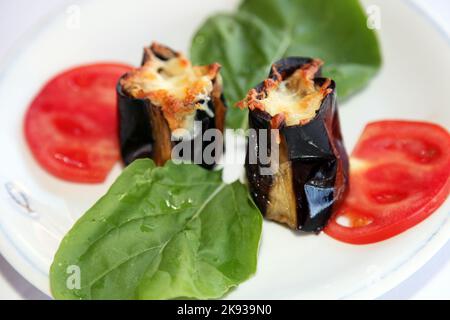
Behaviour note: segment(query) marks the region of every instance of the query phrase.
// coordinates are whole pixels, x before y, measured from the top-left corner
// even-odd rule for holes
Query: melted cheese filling
[[[265,99],[261,100],[262,105],[264,106],[264,110],[272,116],[279,114],[284,114],[286,123],[288,126],[300,124],[304,123],[313,118],[320,107],[323,97],[322,95],[315,93],[304,95],[298,90],[290,88],[288,79],[280,83],[277,89],[270,91]]]
[[[211,117],[215,116],[208,106],[213,88],[213,81],[218,71],[214,69],[215,65],[207,66],[192,66],[189,60],[182,55],[170,59],[166,61],[160,59],[151,53],[151,59],[145,63],[142,67],[132,72],[129,77],[123,79],[122,85],[128,93],[137,98],[148,98],[152,104],[161,108],[171,130],[185,129],[191,132],[194,128],[194,123],[196,110],[203,110]]]
[[[142,69],[139,77],[134,78],[132,90],[141,90],[146,93],[162,90],[176,99],[184,101],[191,94],[196,94],[195,101],[188,101],[193,102],[207,99],[212,90],[212,83],[210,78],[206,75],[202,75],[196,67],[192,67],[186,59],[178,57],[165,61],[155,58],[150,65],[145,65]],[[154,101],[158,103],[159,101]]]
[[[294,125],[303,124],[314,118],[321,105],[324,95],[323,90],[315,85],[313,80],[309,79],[302,74],[303,70],[299,69],[287,79],[278,83],[275,88],[268,90],[266,97],[260,101],[265,111],[269,113],[271,116],[275,116],[282,113],[285,117],[286,125],[290,126]]]

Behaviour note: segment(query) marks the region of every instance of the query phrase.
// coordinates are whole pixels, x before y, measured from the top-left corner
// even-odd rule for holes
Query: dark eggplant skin
[[[127,93],[121,84],[120,79],[115,90],[117,94],[119,139],[121,155],[124,164],[128,165],[135,160],[139,158],[150,158],[154,160],[157,165],[162,166],[167,161],[171,159],[172,148],[180,142],[178,141],[171,141],[171,132],[168,123],[159,107],[152,104],[149,99],[136,98]],[[223,134],[225,117],[227,107],[224,98],[220,74],[213,81],[213,88],[208,105],[215,117],[210,117],[207,113],[201,110],[197,110],[195,116],[195,121],[201,121],[202,125],[201,138],[207,129],[219,129]],[[168,60],[179,55],[178,53],[167,47],[160,45],[153,45],[144,50],[142,65],[149,59],[148,50],[152,50],[153,54],[162,60]],[[191,141],[192,153],[191,160],[194,161],[195,154],[199,155],[210,142],[202,142],[201,148],[194,148],[194,140]],[[209,164],[205,163],[201,157],[202,161],[201,166],[207,169],[212,169],[216,163]],[[223,147],[223,141],[215,141],[211,143],[216,143]],[[126,73],[121,79],[127,76]]]
[[[260,148],[260,129],[272,129],[271,121],[273,117],[268,113],[256,108],[249,111],[249,128],[256,129],[250,131],[249,140],[256,141],[256,145],[249,145],[247,152],[245,167],[251,195],[262,213],[269,219],[282,223],[287,224],[290,228],[310,232],[319,232],[324,228],[332,214],[333,208],[337,207],[344,196],[347,188],[349,164],[341,133],[336,99],[335,84],[332,79],[328,88],[332,90],[323,100],[314,118],[307,123],[302,125],[287,126],[283,122],[279,127],[279,171],[272,175],[261,175],[260,170],[261,165],[259,152]],[[275,79],[274,68],[280,75],[283,80],[287,78],[295,71],[313,60],[309,58],[290,57],[280,60],[273,65],[269,78]],[[319,77],[320,70],[315,74],[314,83],[321,86],[327,80]],[[249,156],[251,152],[259,163],[249,164]],[[269,155],[272,149],[270,137],[266,137]],[[262,83],[255,87],[257,93],[265,89]]]

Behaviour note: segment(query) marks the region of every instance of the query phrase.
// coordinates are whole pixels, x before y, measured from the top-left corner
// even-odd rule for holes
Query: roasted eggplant
[[[203,151],[209,144],[217,144],[217,148],[210,148],[223,153],[223,142],[220,137],[216,137],[210,142],[201,138],[207,129],[218,129],[223,133],[226,108],[222,92],[222,81],[219,64],[213,64],[206,66],[192,66],[189,60],[181,54],[167,47],[154,42],[150,47],[145,48],[141,67],[133,70],[121,77],[117,86],[120,149],[123,161],[127,165],[138,158],[152,158],[157,165],[162,165],[171,158],[173,147],[183,141],[189,143],[191,148],[190,160],[207,168],[212,168],[216,162],[208,162],[203,160]],[[178,132],[186,132],[191,134],[187,136]],[[218,158],[221,154],[215,154],[214,159]]]
[[[249,92],[246,98],[239,103],[240,107],[249,109],[249,140],[246,161],[246,172],[251,194],[256,204],[267,218],[287,225],[293,229],[314,232],[318,232],[324,228],[333,210],[343,198],[348,183],[348,158],[342,138],[336,101],[335,84],[333,80],[320,77],[321,61],[316,59],[292,57],[278,61],[273,65],[268,78]],[[269,174],[261,172],[269,167],[278,168]],[[270,156],[268,161],[263,161],[263,148]],[[276,139],[271,139],[272,129],[276,129]],[[273,158],[276,146],[278,159]]]

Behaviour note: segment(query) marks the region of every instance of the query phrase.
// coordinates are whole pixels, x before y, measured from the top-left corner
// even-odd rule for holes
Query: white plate
[[[161,1],[136,0],[132,2],[98,0],[81,2],[78,7],[63,8],[34,29],[16,48],[2,66],[0,77],[0,115],[2,162],[0,169],[0,249],[3,256],[26,278],[43,292],[48,293],[48,271],[53,255],[62,236],[72,223],[104,193],[121,170],[118,165],[103,186],[87,186],[63,182],[47,174],[33,161],[22,134],[22,121],[27,105],[43,83],[52,75],[73,65],[102,60],[115,60],[137,64],[140,60],[142,47],[154,39],[187,52],[190,38],[206,16],[217,10],[231,10],[238,1],[218,1],[190,0],[189,5],[184,1],[169,0]],[[392,239],[376,244],[364,246],[347,245],[333,240],[326,236],[299,236],[276,224],[265,221],[257,274],[226,297],[235,298],[374,298],[391,289],[423,265],[450,237],[450,200],[423,223]],[[342,126],[348,150],[351,150],[363,127],[370,120],[390,118],[416,119],[429,120],[450,128],[450,114],[447,93],[450,80],[450,49],[448,40],[436,31],[415,9],[400,1],[371,1],[364,3],[380,5],[381,11],[381,28],[379,32],[384,60],[383,69],[365,90],[351,99],[341,109]],[[29,194],[32,205],[40,213],[30,214],[12,201],[3,184],[13,182]],[[74,28],[69,15],[80,9],[80,28]],[[20,198],[17,187],[9,190]]]

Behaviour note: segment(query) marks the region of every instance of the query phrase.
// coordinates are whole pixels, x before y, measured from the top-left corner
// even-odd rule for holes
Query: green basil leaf
[[[224,184],[221,179],[221,173],[208,171],[194,165],[176,165],[170,162],[163,167],[158,167],[150,160],[138,160],[126,168],[110,189],[73,227],[60,244],[50,271],[51,289],[55,298],[62,299],[161,299],[185,297],[206,299],[221,297],[232,287],[248,279],[256,270],[257,254],[262,225],[261,214],[248,196],[245,186],[239,183]]]
[[[319,58],[324,61],[323,75],[332,78],[336,81],[340,98],[345,98],[363,88],[378,70],[381,64],[381,56],[375,32],[367,28],[365,14],[357,0],[315,0],[244,0],[236,14],[220,14],[210,17],[199,29],[193,39],[191,46],[191,57],[195,64],[205,64],[219,61],[223,67],[224,86],[225,95],[230,106],[227,117],[227,126],[234,128],[244,128],[247,121],[246,112],[233,107],[237,101],[243,99],[247,91],[264,79],[274,61],[286,56],[302,56]]]

